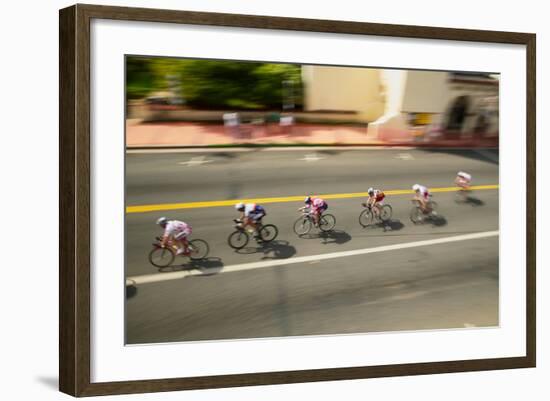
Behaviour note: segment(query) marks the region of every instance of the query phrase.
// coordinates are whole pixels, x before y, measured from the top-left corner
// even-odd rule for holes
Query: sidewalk
[[[433,139],[429,141],[414,135],[410,132],[402,132],[384,135],[383,140],[378,138],[368,138],[366,126],[345,126],[302,124],[297,124],[292,126],[268,125],[242,125],[238,127],[226,127],[222,125],[217,125],[177,122],[155,123],[143,123],[133,120],[128,120],[126,124],[126,143],[128,148],[167,147],[247,146],[324,145],[351,146],[357,145],[366,146],[412,146],[443,147],[498,147],[498,137],[478,139],[467,138],[455,139]]]

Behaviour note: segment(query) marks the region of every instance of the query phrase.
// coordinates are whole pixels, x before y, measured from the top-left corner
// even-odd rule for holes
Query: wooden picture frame
[[[536,272],[535,261],[536,241],[535,124],[536,118],[535,67],[536,38],[534,34],[414,26],[227,14],[87,5],[77,5],[60,10],[59,18],[60,36],[60,87],[60,194],[59,210],[60,214],[59,348],[60,354],[59,385],[61,391],[74,396],[85,396],[166,391],[352,379],[534,367],[536,359],[536,321],[535,308]],[[91,352],[90,313],[90,174],[90,20],[101,19],[215,26],[316,32],[482,42],[525,45],[526,49],[527,93],[526,118],[527,146],[527,191],[525,200],[527,205],[526,280],[526,355],[522,357],[417,363],[393,365],[336,368],[164,379],[92,383],[90,377]]]

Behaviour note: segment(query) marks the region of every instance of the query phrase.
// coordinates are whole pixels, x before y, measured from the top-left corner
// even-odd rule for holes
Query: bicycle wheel
[[[259,231],[259,236],[264,243],[270,242],[274,240],[277,237],[278,233],[278,229],[275,225],[271,224],[266,224],[268,225],[263,225]]]
[[[209,252],[209,246],[207,242],[203,240],[199,239],[195,239],[189,242],[190,260],[200,260],[206,258]]]
[[[309,233],[312,227],[312,223],[310,219],[306,217],[300,217],[295,221],[294,226],[294,232],[299,236],[305,235]]]
[[[367,208],[360,213],[359,218],[359,222],[361,226],[365,228],[373,225],[373,215],[371,210]]]
[[[410,212],[410,217],[411,221],[415,224],[421,224],[423,221],[423,213],[420,208],[421,207],[413,206]]]
[[[467,202],[467,198],[466,194],[461,191],[457,191],[455,195],[455,202],[459,204],[465,203]]]
[[[381,209],[380,216],[381,221],[385,222],[389,221],[392,217],[392,209],[391,205],[387,204],[385,205],[383,205]]]
[[[320,230],[325,232],[333,229],[336,223],[336,219],[333,215],[329,214],[325,214],[321,216],[320,215],[319,226]]]
[[[157,267],[167,267],[173,263],[175,256],[175,252],[168,248],[156,247],[150,251],[149,256],[149,260],[151,264]]]
[[[248,243],[249,241],[249,235],[245,232],[241,230],[235,230],[228,238],[228,242],[229,246],[235,249],[241,249],[245,247]]]

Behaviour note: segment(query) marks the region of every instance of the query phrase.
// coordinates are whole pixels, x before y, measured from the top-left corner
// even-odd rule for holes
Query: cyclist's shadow
[[[310,233],[300,236],[300,238],[309,239],[322,239],[322,244],[343,244],[348,242],[352,239],[351,235],[346,232],[342,230],[331,230],[329,231],[320,231],[316,233]]]
[[[379,221],[375,223],[372,227],[374,228],[381,229],[385,232],[386,231],[398,231],[404,228],[406,226],[398,219],[389,219],[391,220],[383,221]]]
[[[275,240],[265,243],[261,242],[256,245],[258,246],[247,246],[235,252],[242,254],[246,254],[263,253],[262,259],[284,259],[292,257],[296,254],[296,249],[294,246],[290,245],[288,241],[280,240]]]
[[[472,206],[473,207],[483,206],[485,203],[484,201],[476,197],[471,195],[471,191],[466,192],[468,193],[463,194],[457,193],[456,198],[456,203],[460,203]]]
[[[435,227],[439,227],[447,225],[448,223],[447,219],[442,215],[438,214],[439,215],[434,215],[425,217],[423,224],[429,224]]]
[[[181,264],[175,264],[165,267],[158,269],[159,272],[168,272],[189,271],[196,270],[200,271],[204,275],[209,275],[216,274],[222,271],[224,266],[222,259],[218,257],[209,257],[199,260],[191,260]]]
[[[484,201],[478,198],[471,196],[467,196],[464,203],[470,205],[474,207],[482,206],[486,203]]]

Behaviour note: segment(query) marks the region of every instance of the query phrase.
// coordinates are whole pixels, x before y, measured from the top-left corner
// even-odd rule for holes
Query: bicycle
[[[322,232],[326,232],[332,230],[336,223],[336,218],[331,214],[321,214],[319,217],[319,225],[315,224],[311,212],[306,211],[295,221],[294,226],[294,231],[298,236],[302,236],[308,234],[313,227],[313,226],[317,226]]]
[[[419,201],[413,198],[412,202],[414,206],[412,208],[410,212],[410,217],[411,221],[415,224],[419,224],[423,223],[425,219],[429,219],[433,218],[438,215],[436,210],[438,206],[436,202],[430,199],[427,203],[427,207],[430,212],[426,212],[422,210],[421,205]]]
[[[249,231],[243,225],[241,220],[234,219],[235,225],[235,231],[228,236],[228,243],[231,248],[238,250],[244,248],[250,240],[250,235],[255,233],[256,240],[260,243],[268,243],[274,240],[278,234],[278,228],[272,224],[263,225],[261,222],[257,222],[257,229]]]
[[[362,205],[365,209],[360,213],[359,218],[359,224],[364,228],[371,227],[380,223],[385,223],[391,220],[393,211],[391,205],[387,204],[382,205],[377,213],[373,213],[372,206],[366,203],[362,203]]]
[[[472,191],[471,189],[460,188],[455,194],[455,202],[459,204],[466,203],[470,202],[470,195]]]
[[[153,248],[149,254],[149,262],[156,267],[166,267],[171,265],[177,255],[177,246],[173,240],[168,240],[167,244],[163,246],[161,237],[156,237],[156,240],[153,244]],[[209,252],[209,246],[207,242],[201,239],[196,239],[189,241],[187,248],[187,255],[181,253],[181,256],[187,256],[193,261],[201,260],[206,258]]]

